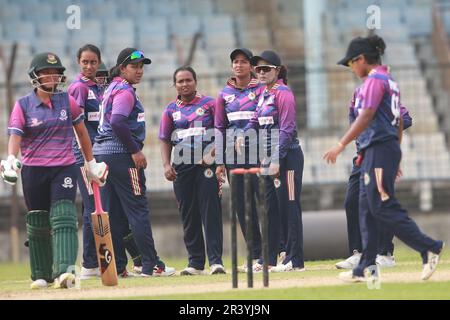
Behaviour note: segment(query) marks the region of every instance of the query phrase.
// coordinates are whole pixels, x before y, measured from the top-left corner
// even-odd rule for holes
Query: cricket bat
[[[118,277],[117,273],[110,227],[109,218],[108,214],[103,211],[98,184],[96,182],[92,182],[92,186],[94,195],[95,207],[95,212],[92,213],[92,223],[99,267],[101,271],[102,284],[105,286],[114,286],[118,284]]]

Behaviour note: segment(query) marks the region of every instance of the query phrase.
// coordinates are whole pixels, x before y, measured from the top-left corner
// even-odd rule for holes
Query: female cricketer
[[[271,272],[304,271],[303,237],[302,214],[300,202],[304,157],[297,137],[296,122],[296,107],[295,98],[291,90],[287,85],[287,72],[286,67],[282,65],[280,57],[275,51],[265,50],[258,56],[252,57],[251,62],[254,66],[259,80],[265,85],[260,93],[256,111],[244,130],[246,132],[251,129],[259,129],[258,135],[260,148],[264,149],[264,157],[261,161],[261,167],[267,169],[270,176],[265,176],[266,190],[265,197],[268,211],[269,267]],[[283,261],[277,265],[277,256],[279,252],[282,233],[286,235],[285,249],[286,255]],[[237,139],[236,147],[239,154],[245,139],[241,137]],[[253,266],[254,272],[260,272],[262,268],[261,260]]]
[[[231,63],[231,68],[234,76],[227,80],[227,84],[219,94],[216,103],[214,123],[216,131],[215,144],[216,142],[216,176],[220,183],[224,182],[225,173],[234,168],[243,168],[258,167],[259,164],[257,160],[258,148],[250,149],[247,140],[245,151],[245,158],[243,163],[239,163],[237,155],[234,150],[234,139],[237,130],[243,130],[252,117],[256,109],[258,98],[258,90],[262,85],[253,75],[253,70],[250,60],[253,56],[252,52],[244,48],[233,50],[230,55]],[[258,190],[258,178],[252,175],[252,216],[253,226],[252,230],[253,238],[253,259],[256,260],[261,256],[261,237],[256,206],[256,201]],[[244,176],[240,175],[234,177],[237,181],[235,185],[238,189],[236,202],[237,214],[242,232],[245,239],[246,233],[244,189]],[[238,269],[245,272],[246,270],[246,264]],[[232,146],[226,150],[226,146]],[[226,156],[230,152],[230,157]],[[250,152],[254,152],[251,157]],[[249,160],[253,156],[253,161]]]
[[[158,258],[151,229],[149,208],[146,196],[146,180],[144,172],[147,162],[142,150],[145,137],[145,118],[144,109],[137,95],[133,86],[141,81],[144,71],[144,64],[150,64],[151,60],[145,57],[142,52],[134,48],[124,48],[118,56],[116,66],[109,72],[112,80],[104,94],[100,109],[99,130],[94,145],[94,155],[99,159],[107,163],[110,169],[110,179],[102,190],[102,199],[105,204],[105,210],[109,212],[111,225],[111,230],[118,274],[124,277],[129,275],[126,269],[127,261],[123,239],[127,234],[130,226],[140,253],[142,257],[142,277],[156,276],[169,276],[175,274],[175,269],[166,266]]]
[[[353,270],[342,272],[339,276],[343,281],[356,282],[366,281],[365,273],[368,267],[375,266],[378,243],[378,223],[388,229],[401,240],[421,254],[423,265],[422,280],[427,280],[435,271],[444,245],[443,241],[437,241],[422,233],[416,224],[396,199],[394,185],[399,169],[401,157],[400,145],[403,128],[403,121],[400,110],[400,88],[390,74],[387,67],[381,64],[381,58],[386,48],[385,42],[379,36],[372,36],[365,38],[358,37],[352,40],[348,48],[346,56],[337,63],[349,67],[358,77],[365,80],[359,93],[355,105],[356,119],[349,129],[336,145],[325,153],[324,158],[328,163],[334,163],[347,144],[356,139],[360,149],[364,154],[361,167],[359,202],[359,213],[363,251],[359,264]]]
[[[161,153],[166,180],[173,181],[174,192],[178,202],[184,230],[184,240],[188,254],[188,266],[179,274],[184,275],[196,275],[204,273],[205,257],[205,237],[206,243],[206,251],[210,266],[210,274],[220,274],[225,272],[222,260],[223,241],[222,218],[221,207],[219,195],[219,184],[215,174],[216,167],[212,155],[213,148],[209,149],[211,141],[214,137],[214,117],[215,99],[197,93],[197,77],[195,71],[190,67],[180,67],[173,73],[173,81],[178,94],[177,99],[166,106],[161,118],[159,134]],[[171,151],[175,149],[173,162],[171,165]],[[204,228],[203,234],[202,224]]]
[[[48,52],[38,54],[33,58],[28,73],[34,89],[31,93],[21,98],[16,102],[11,115],[8,130],[10,136],[8,150],[9,155],[8,160],[2,162],[2,177],[7,181],[14,183],[17,178],[16,170],[21,167],[16,157],[21,150],[23,167],[21,172],[24,198],[29,211],[26,217],[32,282],[31,288],[45,288],[54,281],[56,288],[67,288],[74,279],[70,269],[74,270],[78,246],[76,209],[74,203],[76,194],[77,178],[76,160],[72,150],[72,142],[75,130],[81,145],[81,150],[86,161],[86,170],[89,177],[102,185],[108,172],[106,163],[98,163],[94,160],[88,131],[83,121],[84,115],[76,100],[65,92],[61,91],[58,87],[65,82],[64,69],[58,56]]]

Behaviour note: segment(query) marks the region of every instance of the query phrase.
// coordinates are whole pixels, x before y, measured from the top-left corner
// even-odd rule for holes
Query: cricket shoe
[[[343,281],[346,282],[354,283],[361,282],[365,282],[367,281],[365,277],[363,276],[357,276],[353,275],[353,270],[348,270],[350,271],[347,271],[339,273],[338,278]]]
[[[80,280],[84,280],[93,278],[98,277],[102,276],[101,275],[99,268],[89,268],[81,267],[80,276]]]
[[[133,272],[131,272],[125,269],[123,272],[119,273],[118,272],[118,277],[121,278],[125,279],[126,278],[130,278],[139,277],[139,275]]]
[[[67,289],[71,288],[75,286],[75,281],[76,279],[74,274],[70,273],[64,273],[59,276],[59,277],[55,279],[54,288],[57,289]]]
[[[253,265],[252,270],[253,268],[253,273],[259,273],[263,272],[263,264],[262,264],[258,262],[257,262]],[[275,267],[275,266],[268,265],[268,272],[271,272],[271,269]]]
[[[221,264],[214,264],[210,266],[210,273],[211,275],[218,274],[226,274],[226,272],[224,266]]]
[[[180,271],[180,276],[186,276],[197,275],[201,275],[205,274],[205,272],[204,270],[196,269],[192,267],[186,267],[186,268]]]
[[[30,288],[34,290],[39,289],[44,289],[48,288],[50,284],[45,280],[43,279],[37,279],[31,283]]]
[[[279,264],[276,266],[271,268],[270,271],[271,272],[275,273],[284,272],[296,271],[300,272],[305,271],[305,268],[297,267],[293,267],[292,261],[287,262],[289,263],[283,264]]]
[[[436,269],[439,262],[440,255],[442,254],[445,245],[443,242],[439,253],[437,254],[430,251],[427,252],[427,259],[425,263],[423,265],[423,269],[421,277],[422,280],[427,280],[432,276]]]
[[[244,264],[240,266],[237,268],[239,273],[247,273],[248,268],[247,267],[247,263],[244,263]],[[253,259],[252,262],[252,266],[259,261],[257,260],[259,259]]]
[[[277,265],[283,264],[284,260],[286,257],[286,253],[287,252],[283,251],[279,253],[277,260]]]
[[[360,253],[356,250],[354,250],[353,253],[354,254],[345,260],[337,263],[336,262],[335,267],[338,269],[352,269],[358,265],[362,254]]]
[[[388,255],[377,255],[376,259],[376,263],[379,267],[384,268],[388,268],[395,267],[396,264],[394,256],[392,256],[389,252]]]
[[[152,276],[155,277],[164,277],[173,276],[175,273],[176,272],[175,268],[165,266],[165,268],[163,268],[155,266],[153,272]],[[144,275],[143,273],[142,275]]]
[[[141,274],[142,272],[142,266],[135,266],[137,265],[133,266],[133,272],[137,274]]]

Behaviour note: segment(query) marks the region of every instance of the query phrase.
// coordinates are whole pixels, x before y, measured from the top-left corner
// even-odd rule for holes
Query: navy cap
[[[133,63],[143,62],[145,64],[151,64],[151,60],[148,58],[144,57],[143,52],[138,50],[135,48],[125,48],[120,52],[116,62],[116,66],[122,65],[125,66],[128,64]],[[139,57],[132,59],[132,55],[135,51],[137,56]]]
[[[230,58],[232,62],[238,54],[243,54],[250,62],[250,60],[253,56],[253,54],[249,49],[243,48],[240,48],[233,50],[230,55]]]
[[[339,65],[349,66],[349,61],[357,57],[362,54],[376,54],[379,52],[370,43],[368,39],[367,38],[357,37],[352,40],[349,45],[347,51],[346,56],[336,63]]]
[[[277,66],[281,66],[281,60],[277,53],[274,52],[274,51],[268,50],[264,50],[259,56],[255,56],[250,59],[252,65],[256,66],[259,60],[264,60],[268,62],[273,65]]]

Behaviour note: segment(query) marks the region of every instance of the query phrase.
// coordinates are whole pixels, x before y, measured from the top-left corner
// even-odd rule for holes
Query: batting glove
[[[7,183],[11,185],[15,185],[18,179],[18,174],[21,170],[22,166],[21,162],[13,155],[9,155],[7,159],[8,160],[1,160],[0,167],[0,174],[2,179]]]
[[[109,169],[107,164],[103,162],[97,163],[95,159],[92,160],[86,163],[87,174],[89,181],[93,181],[97,183],[98,183],[99,186],[104,186],[106,182],[107,176],[109,172]]]

